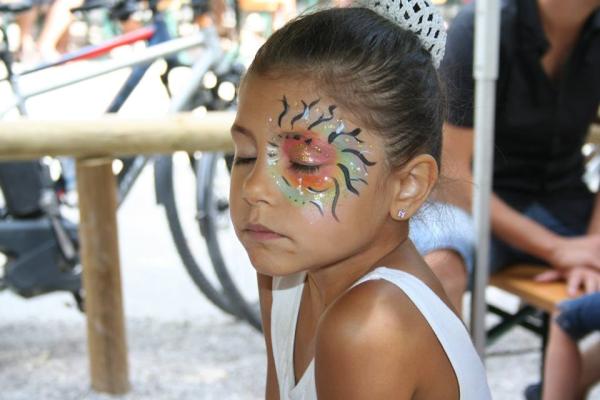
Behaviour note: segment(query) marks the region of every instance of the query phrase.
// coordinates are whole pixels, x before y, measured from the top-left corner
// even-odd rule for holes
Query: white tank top
[[[484,367],[472,343],[469,335],[463,323],[437,295],[424,283],[412,275],[405,272],[384,267],[378,267],[357,281],[354,286],[370,280],[383,279],[396,285],[405,293],[425,318],[440,342],[455,372],[458,382],[461,400],[491,400],[491,395],[488,386]],[[271,321],[272,346],[281,400],[317,400],[313,359],[296,386],[293,361],[295,334],[300,304],[306,273],[302,272],[293,275],[273,278]]]

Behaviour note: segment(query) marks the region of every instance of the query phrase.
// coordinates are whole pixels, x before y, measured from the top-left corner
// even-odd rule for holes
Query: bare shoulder
[[[414,327],[414,323],[418,323],[422,318],[420,313],[405,293],[394,285],[384,280],[371,280],[354,287],[332,304],[323,317],[319,326],[319,330],[326,334],[330,332],[340,334],[340,329],[350,328],[352,334],[350,338],[356,338],[357,334],[380,340],[394,340],[411,332]]]
[[[363,399],[407,399],[422,398],[421,393],[428,376],[437,375],[439,371],[430,369],[437,363],[449,363],[435,335],[424,317],[404,292],[394,285],[384,280],[372,280],[364,283],[352,289],[336,301],[322,317],[318,327],[315,357],[315,373],[319,399]]]

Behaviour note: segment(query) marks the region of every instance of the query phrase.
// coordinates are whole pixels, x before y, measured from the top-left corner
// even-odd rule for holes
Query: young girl
[[[240,88],[238,113],[232,131],[236,151],[230,193],[231,216],[237,233],[258,273],[261,308],[268,356],[266,399],[456,399],[485,400],[490,398],[483,366],[460,319],[455,315],[441,286],[408,238],[408,222],[426,200],[437,179],[444,104],[436,68],[444,46],[442,20],[426,1],[392,0],[371,5],[379,13],[364,7],[325,10],[298,18],[275,33],[258,52]]]

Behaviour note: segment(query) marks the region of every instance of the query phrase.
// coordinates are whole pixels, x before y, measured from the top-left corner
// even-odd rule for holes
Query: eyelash
[[[290,166],[291,169],[295,171],[307,174],[315,174],[320,170],[320,166],[318,165],[308,165],[300,164],[292,162]]]
[[[256,159],[257,158],[246,158],[236,157],[234,160],[234,164],[237,165],[244,165],[253,163]]]
[[[295,171],[306,174],[314,174],[318,173],[320,169],[320,165],[310,165],[300,164],[292,162],[290,168]],[[237,157],[233,160],[235,165],[246,165],[255,162],[256,158],[247,158]]]

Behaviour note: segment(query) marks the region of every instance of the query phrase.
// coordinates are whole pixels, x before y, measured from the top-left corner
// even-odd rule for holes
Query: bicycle
[[[13,72],[6,32],[2,31],[4,38],[4,48],[0,53],[2,61],[7,70],[7,77],[16,99],[11,106],[16,106],[22,115],[27,115],[25,102],[28,98],[121,68],[136,65],[107,112],[117,112],[148,69],[148,61],[199,45],[204,45],[206,54],[193,64],[190,83],[186,90],[173,98],[169,112],[188,110],[199,101],[209,109],[221,109],[235,105],[235,96],[219,96],[219,90],[226,82],[234,86],[239,83],[240,69],[234,65],[234,57],[222,57],[214,27],[204,27],[197,38],[170,39],[160,12],[156,8],[156,2],[151,2],[152,25],[97,46],[92,46],[64,56],[56,62],[42,65],[19,74]],[[18,163],[20,169],[15,175],[5,174],[2,186],[6,203],[5,211],[0,220],[0,250],[11,258],[7,264],[0,286],[11,289],[25,297],[29,297],[55,290],[66,290],[73,293],[79,305],[83,308],[79,263],[77,249],[76,225],[65,220],[62,215],[54,184],[48,175],[47,170],[37,162]],[[113,48],[139,39],[147,39],[151,45],[140,55],[124,61],[112,62],[87,74],[25,93],[20,90],[19,80],[21,76],[72,61],[105,54]],[[186,245],[180,243],[185,239],[177,235],[177,227],[182,227],[176,209],[174,184],[172,179],[173,165],[171,157],[160,157],[155,164],[155,179],[158,202],[164,205],[171,230],[178,250]],[[218,288],[218,283],[212,282],[200,268],[190,269],[181,251],[185,265],[194,281],[205,296],[221,309],[240,318],[246,317],[241,307],[232,302],[223,289]],[[120,203],[126,196],[145,165],[151,160],[146,157],[138,156],[126,161],[118,177]],[[9,6],[0,6],[0,12],[17,12],[25,7]],[[208,87],[202,83],[210,71],[217,81]],[[195,173],[197,157],[190,154],[190,165]],[[29,186],[19,192],[16,188],[23,187],[23,182],[28,182]],[[169,58],[166,65],[174,65],[175,61]],[[163,76],[162,82],[168,88],[167,78]],[[23,180],[23,173],[27,173],[28,178]],[[38,198],[43,199],[40,206]]]

